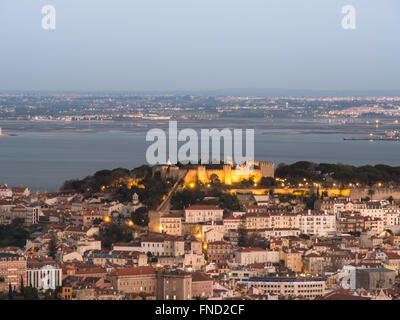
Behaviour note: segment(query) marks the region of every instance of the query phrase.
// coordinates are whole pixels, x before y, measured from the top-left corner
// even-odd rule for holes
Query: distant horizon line
[[[400,97],[400,90],[390,89],[357,90],[349,89],[339,90],[335,89],[329,90],[325,89],[295,89],[273,88],[226,88],[224,89],[201,89],[197,90],[193,89],[161,90],[156,89],[140,90],[117,89],[103,90],[98,89],[88,90],[62,90],[40,89],[0,89],[0,94],[32,94],[36,95],[47,94],[94,94],[115,95],[119,94],[150,95],[169,95],[220,96],[255,96],[278,97]]]

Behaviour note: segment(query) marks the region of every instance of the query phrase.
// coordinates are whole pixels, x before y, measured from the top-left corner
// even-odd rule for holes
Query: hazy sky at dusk
[[[400,0],[134,0],[0,0],[0,89],[47,90],[196,90],[226,88],[266,88],[356,90],[388,89],[395,90],[400,88]],[[44,31],[41,26],[41,7],[48,4],[54,5],[57,11],[57,28],[53,31]],[[350,4],[357,8],[357,30],[343,30],[341,26],[341,7]]]

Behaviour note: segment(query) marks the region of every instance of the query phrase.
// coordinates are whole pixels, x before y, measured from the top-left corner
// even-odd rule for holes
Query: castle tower
[[[232,182],[232,169],[231,165],[224,164],[223,167],[224,178],[224,182],[227,184],[231,184]]]
[[[206,167],[202,165],[198,165],[197,168],[197,177],[200,182],[205,183],[209,181],[208,177],[207,176]]]
[[[166,165],[157,165],[152,167],[152,174],[153,178],[156,172],[160,172],[161,177],[163,180],[166,179],[167,175],[167,172],[169,167]]]
[[[275,163],[271,162],[260,161],[259,164],[261,171],[262,177],[269,177],[274,178],[274,164]]]
[[[139,195],[138,197],[137,193],[134,193],[133,197],[132,195],[132,203],[135,205],[139,204]]]

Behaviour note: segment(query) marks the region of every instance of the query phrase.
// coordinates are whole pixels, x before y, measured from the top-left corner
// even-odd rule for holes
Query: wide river
[[[25,185],[36,191],[57,191],[66,179],[82,178],[99,170],[122,167],[131,169],[142,164],[146,163],[145,152],[150,143],[145,141],[146,132],[152,127],[164,127],[169,123],[151,121],[136,123],[118,123],[114,122],[96,123],[78,123],[17,121],[0,121],[3,133],[16,135],[0,137],[0,184],[6,183],[10,186]],[[371,142],[367,141],[344,141],[343,137],[363,137],[377,130],[373,125],[337,125],[309,122],[279,121],[244,119],[242,120],[188,121],[178,124],[179,129],[191,127],[196,129],[220,127],[241,128],[255,128],[255,159],[272,161],[276,164],[281,162],[292,163],[301,160],[307,160],[316,162],[341,163],[358,165],[379,163],[400,166],[400,142],[392,141]]]

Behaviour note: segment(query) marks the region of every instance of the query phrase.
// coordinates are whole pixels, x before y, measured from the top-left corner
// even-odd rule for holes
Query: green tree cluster
[[[146,207],[141,207],[137,209],[131,214],[131,216],[132,220],[135,225],[144,226],[142,227],[148,226],[149,221],[148,210]]]
[[[112,244],[119,242],[129,242],[133,240],[132,231],[129,227],[125,225],[121,225],[113,223],[110,223],[101,228],[98,237],[101,242],[103,248],[112,249]]]
[[[316,182],[323,181],[325,177],[329,176],[336,181],[343,184],[354,183],[358,183],[371,186],[380,182],[386,182],[398,185],[400,184],[400,166],[396,167],[380,164],[374,166],[370,165],[358,166],[360,167],[342,164],[334,164],[322,163],[318,164],[306,161],[302,161],[289,165],[281,164],[276,168],[275,176],[279,178],[286,179],[290,182],[295,183],[303,181],[303,179],[311,180]]]
[[[10,225],[0,225],[0,247],[6,247],[10,246],[23,247],[26,245],[26,241],[29,237],[29,232],[23,228],[24,220],[20,218],[15,218]]]

